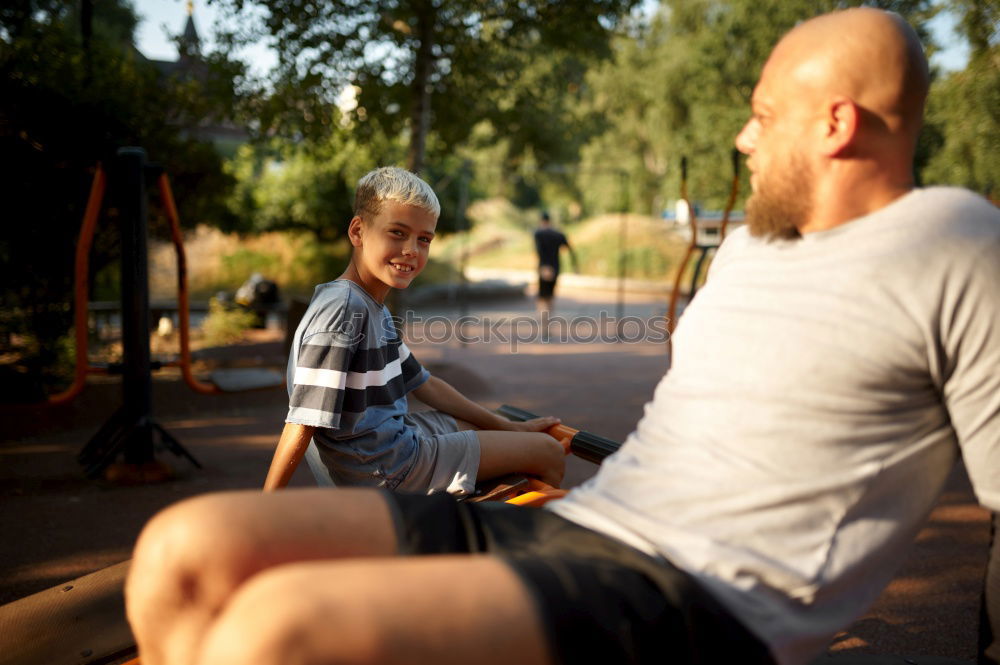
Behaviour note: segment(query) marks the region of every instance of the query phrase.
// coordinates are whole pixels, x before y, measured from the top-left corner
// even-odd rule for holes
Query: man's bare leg
[[[501,561],[487,556],[438,556],[371,560],[350,560],[286,565],[261,574],[246,582],[212,623],[196,665],[296,665],[340,663],[413,664],[539,665],[552,662],[534,602],[518,576]]]
[[[237,492],[209,495],[180,502],[154,517],[140,536],[126,586],[126,608],[144,665],[193,664],[207,630],[239,587],[260,571],[287,563],[351,557],[389,556],[396,553],[397,541],[389,507],[380,493],[365,489],[320,490],[306,489],[264,495],[258,492]]]

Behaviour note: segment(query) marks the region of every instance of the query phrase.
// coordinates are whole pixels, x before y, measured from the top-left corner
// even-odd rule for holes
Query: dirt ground
[[[74,456],[120,403],[120,386],[115,379],[95,379],[75,402],[59,407],[0,405],[0,598],[0,605],[127,559],[141,526],[160,508],[187,496],[223,489],[257,489],[261,485],[282,424],[286,403],[284,388],[215,396],[195,395],[174,375],[163,373],[154,380],[154,417],[202,463],[201,470],[163,450],[157,455],[175,469],[174,479],[163,484],[121,487],[84,478]],[[510,343],[461,345],[453,340],[446,343],[416,342],[409,345],[424,364],[474,399],[492,407],[506,402],[538,413],[559,415],[569,425],[622,441],[636,423],[666,365],[663,345],[650,343],[622,344],[528,341],[511,353]],[[872,663],[936,663],[970,661],[974,658],[978,605],[988,537],[988,514],[977,507],[962,468],[956,468],[941,500],[900,571],[870,612],[835,639],[830,650],[839,659],[872,654],[883,658]],[[248,361],[279,368],[285,363],[282,343],[276,338],[216,352],[214,363]],[[571,294],[560,301],[565,316],[613,309],[614,303],[602,294]],[[482,310],[493,317],[531,316],[532,303],[517,301]],[[657,316],[663,305],[651,297],[630,302],[627,314]],[[569,484],[578,483],[597,470],[592,464],[575,460],[568,475]],[[304,467],[294,476],[292,485],[313,484]]]

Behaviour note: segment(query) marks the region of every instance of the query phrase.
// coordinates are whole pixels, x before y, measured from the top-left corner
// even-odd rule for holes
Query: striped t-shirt
[[[394,489],[415,462],[418,443],[416,433],[405,425],[402,418],[407,411],[406,394],[426,381],[429,376],[399,337],[388,309],[376,301],[360,286],[348,280],[337,280],[317,286],[312,300],[296,331],[289,359],[287,378],[289,406],[286,422],[317,427],[312,438],[333,481],[339,485],[374,485]]]

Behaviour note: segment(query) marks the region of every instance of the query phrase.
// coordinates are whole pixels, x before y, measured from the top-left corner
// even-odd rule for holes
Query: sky
[[[137,33],[137,46],[144,55],[152,59],[175,60],[177,56],[177,49],[167,34],[182,32],[187,16],[187,0],[132,0],[141,19]],[[968,59],[968,49],[955,30],[956,20],[953,14],[941,12],[930,25],[936,40],[942,47],[941,51],[932,58],[932,63],[947,71],[963,69]],[[207,4],[204,0],[195,0],[195,24],[204,43],[209,37],[218,12],[216,6]],[[254,70],[262,74],[276,61],[273,55],[262,45],[249,48],[246,52]],[[654,0],[645,0],[645,5],[654,6]]]

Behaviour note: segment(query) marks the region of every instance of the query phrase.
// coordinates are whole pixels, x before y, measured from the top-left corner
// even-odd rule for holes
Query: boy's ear
[[[361,217],[356,215],[350,220],[348,231],[348,236],[353,247],[360,247],[362,244],[364,222]]]

